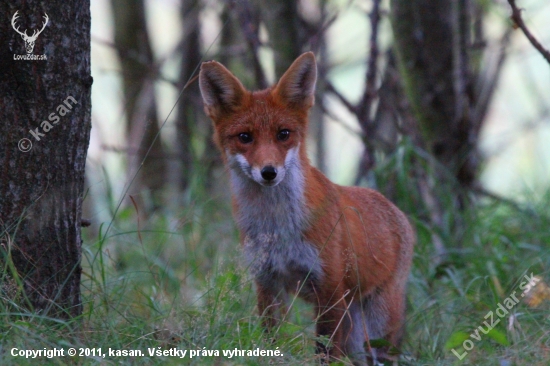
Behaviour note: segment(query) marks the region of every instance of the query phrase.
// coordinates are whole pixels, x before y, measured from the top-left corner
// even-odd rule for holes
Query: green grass
[[[103,223],[94,237],[87,235],[83,247],[82,297],[85,309],[81,317],[70,322],[57,321],[25,312],[2,296],[0,330],[0,365],[69,364],[168,364],[211,365],[315,364],[313,315],[311,307],[300,301],[293,302],[291,312],[274,334],[264,334],[255,307],[254,287],[242,264],[237,232],[232,221],[229,204],[225,198],[206,198],[204,193],[197,193],[194,200],[179,211],[158,213],[138,225],[135,209],[131,204],[119,212],[108,234],[104,236],[108,223]],[[462,342],[485,321],[484,316],[517,289],[523,276],[532,272],[550,282],[550,232],[549,195],[521,211],[501,202],[481,201],[473,208],[464,212],[447,211],[443,228],[432,228],[415,196],[406,192],[407,176],[400,173],[403,161],[397,160],[382,169],[396,168],[398,204],[409,213],[419,235],[408,290],[407,330],[402,350],[410,365],[500,365],[500,360],[507,360],[509,365],[547,365],[550,358],[550,333],[549,300],[534,309],[521,302],[488,334],[481,333],[481,340],[473,342],[473,349],[460,362],[450,349],[463,353]],[[26,359],[9,355],[13,347],[20,349],[69,348],[101,348],[104,354],[109,349],[141,350],[145,357],[77,357]],[[183,360],[173,357],[149,357],[147,349],[176,349],[186,350],[251,350],[255,349],[280,350],[282,357],[187,357]],[[440,267],[434,264],[431,237],[435,230],[449,248],[455,248],[448,263]],[[389,178],[378,171],[379,183]]]

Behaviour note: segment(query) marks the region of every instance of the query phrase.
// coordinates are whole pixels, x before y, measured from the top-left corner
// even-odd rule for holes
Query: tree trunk
[[[177,132],[176,131],[177,140],[175,145],[178,151],[179,160],[181,169],[178,179],[178,186],[181,191],[185,191],[188,187],[193,173],[193,169],[194,153],[192,147],[192,140],[195,135],[196,127],[198,123],[198,112],[202,106],[196,101],[200,100],[200,96],[197,82],[189,84],[183,92],[181,98],[178,104],[178,113],[176,122]],[[200,9],[198,0],[183,0],[181,3],[181,16],[183,27],[181,46],[181,52],[182,58],[180,70],[180,85],[185,85],[199,66],[201,61],[200,36],[200,28],[199,15]]]
[[[260,8],[262,11],[262,16],[269,34],[270,42],[273,47],[275,58],[275,70],[276,78],[281,77],[293,61],[300,55],[304,41],[304,35],[299,25],[298,2],[293,0],[266,0],[261,2]]]
[[[318,77],[316,87],[316,96],[315,103],[311,110],[310,114],[309,135],[313,137],[316,145],[314,162],[317,168],[327,175],[328,169],[326,162],[325,125],[325,115],[326,105],[324,99],[326,92],[326,83],[328,71],[329,59],[327,48],[325,33],[323,29],[327,20],[327,0],[320,0],[319,5],[320,18],[316,24],[308,24],[311,30],[308,42],[312,45],[312,51],[317,54],[317,61]]]
[[[121,63],[127,124],[128,156],[128,171],[132,176],[143,163],[134,191],[149,190],[150,197],[141,197],[145,203],[150,198],[149,208],[154,208],[161,204],[159,194],[165,180],[165,158],[160,136],[155,140],[159,130],[154,84],[156,74],[152,51],[147,31],[145,9],[143,0],[111,0],[114,18],[115,36],[115,45]],[[149,155],[144,162],[145,156],[149,150]]]
[[[474,127],[472,110],[474,101],[469,58],[470,34],[471,20],[468,0],[457,0],[433,1],[427,0],[391,0],[391,13],[398,63],[405,86],[405,91],[414,111],[427,146],[438,160],[446,167],[462,186],[467,187],[471,186],[475,179],[476,168],[475,159],[475,144],[477,133]]]
[[[325,143],[324,108],[325,82],[328,64],[325,40],[325,33],[322,29],[326,20],[326,0],[321,0],[318,5],[321,16],[315,24],[311,24],[301,17],[297,1],[287,0],[268,0],[257,4],[262,13],[262,18],[269,33],[269,39],[274,53],[276,81],[280,78],[296,58],[303,52],[307,50],[304,46],[309,43],[311,50],[317,54],[318,75],[316,89],[316,101],[310,113],[309,134],[315,142],[315,152],[314,163],[323,172],[327,173],[325,154],[326,150]]]
[[[10,280],[21,281],[28,304],[41,314],[64,318],[79,315],[82,309],[80,293],[81,257],[81,216],[86,160],[91,124],[90,25],[90,2],[86,1],[76,3],[57,0],[47,2],[30,0],[23,3],[4,2],[0,3],[0,13],[6,16],[0,24],[0,69],[2,82],[0,86],[0,182],[0,232],[2,268],[6,268],[12,260],[14,270],[3,274],[2,286]],[[30,35],[41,29],[47,13],[48,23],[36,39],[31,55],[46,55],[47,60],[32,60],[14,59],[27,54],[24,41],[7,20],[18,11],[15,28]]]

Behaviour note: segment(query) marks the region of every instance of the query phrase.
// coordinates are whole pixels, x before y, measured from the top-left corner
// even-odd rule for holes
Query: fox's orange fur
[[[366,363],[369,350],[371,359],[384,358],[386,349],[365,350],[364,345],[367,340],[384,338],[397,347],[400,343],[404,320],[406,283],[412,259],[415,236],[406,216],[394,205],[377,192],[366,188],[340,186],[331,182],[318,170],[310,165],[305,146],[309,109],[313,105],[316,76],[315,56],[310,52],[299,57],[275,86],[262,91],[250,92],[222,65],[214,61],[202,63],[199,81],[206,112],[214,122],[216,142],[230,171],[234,213],[240,232],[245,254],[257,287],[259,311],[267,327],[273,327],[288,293],[296,293],[317,308],[317,334],[330,337],[330,347],[318,344],[318,351],[335,359],[347,354],[357,366]]]

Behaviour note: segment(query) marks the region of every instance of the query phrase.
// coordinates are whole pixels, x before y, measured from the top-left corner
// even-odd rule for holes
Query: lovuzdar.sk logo
[[[12,18],[11,23],[13,28],[23,39],[25,44],[26,54],[20,55],[14,54],[14,60],[47,60],[47,56],[45,54],[41,55],[35,55],[32,53],[34,48],[35,42],[39,35],[42,33],[49,21],[49,16],[45,13],[44,17],[44,21],[40,30],[34,30],[30,37],[27,33],[27,29],[21,32],[16,24],[18,17],[18,11],[16,11]]]

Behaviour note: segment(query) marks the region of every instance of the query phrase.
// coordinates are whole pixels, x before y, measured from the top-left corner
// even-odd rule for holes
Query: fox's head
[[[251,92],[245,89],[239,80],[221,64],[215,61],[202,63],[199,79],[200,88],[206,114],[212,119],[215,129],[214,140],[221,151],[225,161],[233,169],[240,170],[247,177],[264,186],[275,186],[283,180],[289,168],[297,163],[298,159],[303,161],[307,159],[304,143],[307,126],[308,111],[314,105],[314,92],[317,74],[315,59],[313,52],[307,52],[297,58],[275,86],[261,91]]]

